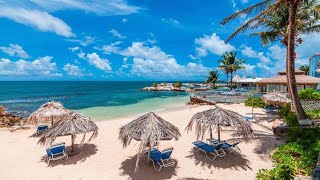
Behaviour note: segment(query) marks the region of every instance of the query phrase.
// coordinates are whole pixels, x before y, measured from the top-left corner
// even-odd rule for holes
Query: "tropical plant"
[[[222,69],[229,73],[230,73],[230,84],[232,88],[232,84],[233,72],[234,72],[240,69],[244,69],[245,67],[241,65],[246,61],[239,59],[236,58],[237,53],[235,52],[227,52],[222,56],[224,60],[219,60],[218,62],[220,63],[219,68],[220,69]],[[227,76],[228,78],[228,73]]]
[[[316,110],[308,111],[306,112],[308,116],[312,119],[320,119],[320,110],[318,109],[314,109]]]
[[[152,85],[152,88],[153,86],[156,90],[157,89],[158,83],[154,82]]]
[[[306,119],[307,117],[299,100],[298,95],[295,77],[295,65],[294,61],[295,57],[295,47],[297,42],[302,44],[302,39],[298,37],[299,33],[312,33],[320,31],[320,25],[318,25],[318,21],[319,1],[315,0],[265,0],[239,11],[223,20],[222,24],[225,24],[231,20],[241,16],[248,15],[255,11],[257,15],[255,15],[243,24],[236,30],[231,35],[226,41],[227,42],[238,34],[244,32],[250,28],[258,28],[262,27],[267,30],[265,32],[255,33],[261,37],[264,44],[277,39],[281,37],[281,41],[287,48],[286,68],[289,91],[293,102],[294,108],[297,113],[299,119]]]
[[[302,99],[318,100],[320,100],[320,92],[315,91],[313,88],[307,88],[302,90],[301,90],[298,95],[299,95],[299,98]]]
[[[221,56],[224,58],[221,60],[219,60],[217,61],[221,64],[218,66],[219,69],[225,71],[226,75],[226,81],[228,85],[228,79],[230,71],[230,67],[229,62],[226,56],[225,55]]]
[[[262,98],[252,97],[248,98],[245,102],[245,106],[257,108],[262,108],[266,106],[266,104],[263,100]]]
[[[178,89],[182,87],[182,82],[179,81],[179,82],[174,83],[173,86],[174,88],[178,88]]]
[[[310,70],[309,65],[301,65],[299,68],[299,70],[304,71],[305,75],[308,75],[309,73],[309,68]]]
[[[206,81],[204,82],[207,83],[212,83],[214,87],[219,78],[219,71],[218,70],[214,70],[209,72],[209,76],[208,76]]]

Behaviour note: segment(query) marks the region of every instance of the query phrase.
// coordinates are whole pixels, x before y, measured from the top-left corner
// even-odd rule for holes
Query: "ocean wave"
[[[65,99],[70,97],[68,96],[44,96],[42,97],[28,98],[16,99],[12,99],[0,101],[0,104],[4,104],[19,103],[29,103],[45,101],[49,101],[59,99]]]

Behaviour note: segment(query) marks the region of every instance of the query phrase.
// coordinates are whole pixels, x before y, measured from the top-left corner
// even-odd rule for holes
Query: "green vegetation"
[[[217,81],[218,81],[219,75],[219,71],[217,70],[213,71],[211,71],[210,70],[209,75],[206,81],[204,82],[207,83],[212,83],[214,87]]]
[[[320,92],[315,91],[313,88],[307,88],[305,89],[300,91],[299,94],[299,98],[302,99],[318,100],[320,100]]]
[[[318,109],[310,111],[308,111],[306,112],[309,117],[314,120],[315,119],[320,119],[320,110]]]
[[[286,104],[288,105],[281,106],[279,110],[279,113],[280,117],[284,118],[288,116],[291,110],[291,105],[290,104]]]
[[[228,76],[230,72],[230,81],[232,87],[232,85],[233,72],[234,72],[238,70],[246,68],[242,65],[246,62],[245,61],[238,58],[236,58],[237,53],[235,52],[229,52],[231,53],[225,52],[226,53],[222,56],[223,60],[218,60],[218,61],[220,64],[218,68],[225,71],[227,76],[227,82],[228,80]]]
[[[156,88],[158,84],[159,83],[155,83],[155,82],[151,85]]]
[[[317,162],[317,158],[320,152],[320,138],[319,140],[320,132],[320,128],[315,128],[303,129],[299,127],[292,127],[287,131],[287,136],[289,143],[284,145],[279,146],[276,151],[272,156],[272,158],[274,161],[274,168],[270,170],[262,169],[257,173],[256,179],[264,180],[285,179],[293,179],[293,176],[300,175],[310,176],[312,174]]]
[[[178,88],[178,89],[182,87],[182,82],[180,81],[178,82],[177,82],[173,84],[174,88]]]
[[[251,107],[253,106],[255,108],[262,108],[266,106],[266,104],[263,100],[262,98],[251,97],[249,98],[245,101],[245,106]]]
[[[306,75],[308,75],[310,70],[310,69],[309,65],[305,64],[307,65],[301,65],[299,68],[299,70],[304,71]]]

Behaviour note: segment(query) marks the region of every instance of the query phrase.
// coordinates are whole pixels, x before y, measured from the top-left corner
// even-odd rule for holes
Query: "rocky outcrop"
[[[0,127],[8,127],[13,126],[18,123],[20,123],[23,118],[18,116],[13,115],[6,111],[4,106],[0,106]]]
[[[277,119],[277,121],[276,119],[272,127],[273,133],[278,136],[282,136],[288,128],[288,126],[281,120]]]

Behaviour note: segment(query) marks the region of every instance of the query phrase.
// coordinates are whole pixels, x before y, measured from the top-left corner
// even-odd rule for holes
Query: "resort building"
[[[248,78],[244,76],[242,78],[237,74],[233,79],[233,84],[237,86],[237,88],[244,88],[250,90],[254,90],[256,89],[256,85],[254,83],[263,79],[263,78],[254,77]]]
[[[315,77],[320,77],[320,53],[316,53],[318,54],[314,54],[309,60],[309,75]]]
[[[280,92],[288,92],[287,80],[286,75],[286,71],[280,71],[278,76],[276,76],[268,78],[263,79],[254,83],[256,86],[256,90],[259,92],[269,92],[274,90]],[[298,90],[299,91],[306,88],[312,88],[316,90],[317,90],[319,81],[320,83],[320,78],[313,77],[311,76],[305,75],[304,71],[299,70],[295,70],[297,88]]]

